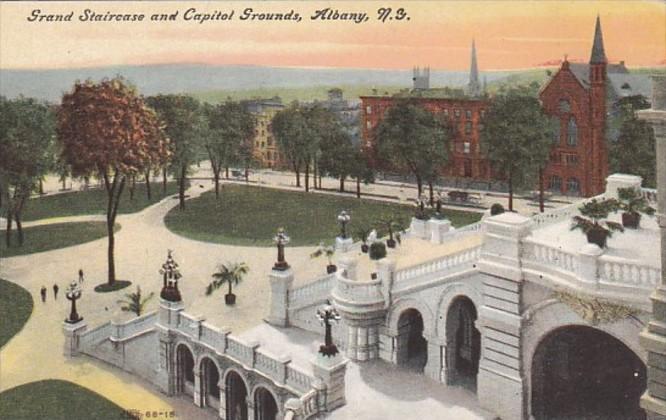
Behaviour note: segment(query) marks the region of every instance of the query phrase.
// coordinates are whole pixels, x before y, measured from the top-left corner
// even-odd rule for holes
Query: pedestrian
[[[57,300],[57,296],[59,288],[57,284],[54,284],[53,287],[54,296],[54,300]]]
[[[40,291],[42,302],[45,302],[46,300],[47,290],[45,286],[42,286],[40,290]]]
[[[78,275],[79,273],[79,278],[78,280],[79,284],[82,284],[84,280],[84,274],[82,269],[79,269]]]

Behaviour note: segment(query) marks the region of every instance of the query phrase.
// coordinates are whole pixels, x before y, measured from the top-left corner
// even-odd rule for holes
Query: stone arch
[[[482,299],[480,291],[471,284],[468,282],[457,282],[446,286],[443,290],[437,306],[437,317],[433,334],[440,342],[446,342],[446,330],[448,310],[452,302],[457,298],[461,296],[468,298],[474,305],[478,312],[482,305]]]
[[[533,383],[533,372],[535,357],[539,357],[537,351],[541,343],[556,331],[568,328],[584,327],[604,334],[620,343],[636,356],[645,365],[647,358],[646,352],[639,344],[639,334],[642,328],[640,321],[627,318],[608,324],[592,325],[583,319],[565,304],[556,299],[550,299],[531,306],[525,313],[526,327],[523,332],[522,360],[525,371],[524,375],[527,387],[526,398],[527,411],[531,416],[533,405],[533,392],[538,384]]]
[[[204,352],[198,359],[197,366],[199,366],[200,378],[199,382],[202,405],[206,407],[211,407],[219,410],[220,402],[220,393],[219,384],[221,373],[222,372],[216,358],[212,355]]]
[[[225,404],[224,410],[226,420],[254,420],[249,418],[249,411],[248,402],[249,388],[248,386],[249,382],[247,376],[237,369],[233,368],[229,368],[224,372]]]
[[[446,325],[445,330],[446,342],[445,363],[447,375],[446,382],[450,385],[462,385],[475,391],[481,352],[481,333],[476,327],[476,322],[478,318],[478,308],[467,295],[457,294],[451,301],[445,312],[445,319]]]
[[[254,404],[255,420],[275,420],[283,417],[281,410],[282,405],[278,395],[271,386],[265,383],[259,383],[253,387],[250,395]],[[275,403],[272,407],[270,403],[270,398]]]
[[[390,335],[394,336],[398,334],[398,324],[401,314],[408,309],[414,309],[418,311],[423,319],[423,331],[425,336],[428,338],[433,330],[433,315],[432,311],[427,304],[422,301],[417,300],[413,298],[401,298],[390,308],[387,323],[388,330]]]
[[[195,352],[190,344],[185,341],[180,341],[174,344],[176,373],[175,378],[176,388],[176,392],[192,396],[194,396],[195,370],[197,370],[199,365],[196,363],[197,357]]]

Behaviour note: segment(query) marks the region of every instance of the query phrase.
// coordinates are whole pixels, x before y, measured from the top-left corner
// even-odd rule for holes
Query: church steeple
[[[590,61],[590,64],[606,64],[607,60],[604,47],[602,31],[601,26],[600,19],[599,15],[597,15],[594,38]]]
[[[479,75],[477,61],[475,44],[475,40],[473,38],[472,45],[471,58],[470,77],[467,90],[470,96],[477,96],[480,94],[480,90]]]

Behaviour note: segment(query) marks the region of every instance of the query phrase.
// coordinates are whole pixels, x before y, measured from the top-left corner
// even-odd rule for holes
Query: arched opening
[[[646,387],[646,368],[638,356],[619,340],[604,332],[585,326],[571,326],[555,330],[543,339],[536,349],[532,363],[531,392],[531,401],[532,415],[537,419],[554,419],[573,418],[596,419],[645,419],[645,414],[639,405],[640,398]]]
[[[422,317],[419,311],[415,309],[408,309],[401,313],[398,322],[397,351],[397,361],[399,365],[405,366],[422,372],[427,361],[427,342],[423,335],[424,326]]]
[[[260,387],[255,392],[255,420],[275,420],[277,416],[278,412],[278,408],[277,403],[274,397],[267,389]]]
[[[475,324],[477,313],[474,303],[468,298],[464,296],[459,296],[454,299],[448,309],[446,323],[446,338],[447,343],[446,352],[447,374],[447,383],[451,385],[461,385],[476,390],[476,382],[479,366],[481,342],[480,332],[476,329]]]
[[[202,386],[201,393],[203,400],[204,406],[219,409],[219,403],[220,393],[218,384],[219,380],[219,372],[217,367],[213,361],[210,358],[206,357],[202,359],[200,368],[202,373],[201,388]]]
[[[194,358],[191,352],[187,346],[183,344],[178,344],[176,351],[176,360],[177,368],[176,387],[178,393],[183,393],[190,396],[194,396]]]
[[[226,420],[248,420],[248,414],[247,397],[248,393],[247,388],[243,380],[238,373],[231,371],[227,374],[225,382],[226,392]]]

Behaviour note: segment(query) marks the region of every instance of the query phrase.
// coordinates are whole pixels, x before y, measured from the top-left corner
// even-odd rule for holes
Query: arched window
[[[561,190],[562,178],[556,175],[552,175],[549,181],[549,190],[554,191],[560,192]]]
[[[569,113],[571,110],[569,101],[565,99],[561,99],[559,102],[559,109],[560,113]]]
[[[577,125],[575,120],[573,117],[569,119],[567,133],[567,144],[570,146],[576,146],[577,144]]]
[[[560,143],[561,131],[561,123],[558,117],[553,120],[553,134],[552,141],[553,145],[559,145]]]
[[[580,190],[580,183],[578,179],[574,177],[568,179],[567,183],[567,187],[568,193],[578,193]]]

